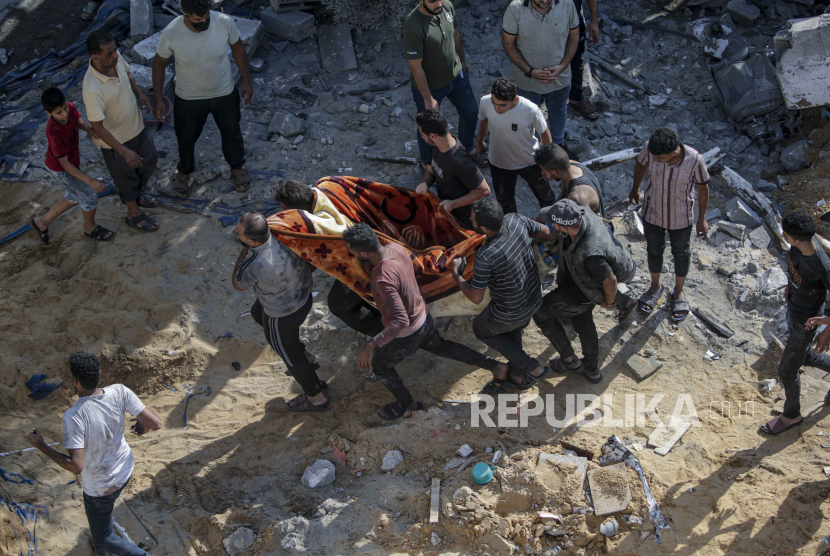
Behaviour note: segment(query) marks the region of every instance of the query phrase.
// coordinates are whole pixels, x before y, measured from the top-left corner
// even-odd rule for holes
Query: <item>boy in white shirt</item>
[[[100,363],[97,357],[85,352],[76,352],[69,359],[74,387],[80,398],[63,416],[63,445],[69,452],[68,456],[48,446],[37,429],[33,429],[28,438],[30,443],[60,466],[76,475],[80,473],[84,494],[84,504],[95,551],[107,551],[118,556],[148,556],[147,552],[139,548],[131,542],[114,534],[112,523],[112,512],[116,500],[132,476],[134,460],[129,446],[124,438],[124,411],[130,412],[135,423],[131,428],[132,434],[141,435],[148,430],[160,430],[161,420],[142,403],[130,389],[118,383],[99,389]]]

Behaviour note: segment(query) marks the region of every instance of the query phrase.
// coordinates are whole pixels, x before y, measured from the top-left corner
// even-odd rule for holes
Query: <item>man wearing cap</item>
[[[559,248],[559,268],[557,272],[557,288],[545,296],[541,306],[534,316],[534,322],[560,354],[551,364],[552,370],[561,374],[570,372],[580,374],[593,384],[601,382],[603,377],[598,369],[599,340],[592,313],[595,304],[607,308],[618,306],[621,320],[628,316],[636,305],[635,301],[617,290],[618,283],[627,282],[634,277],[636,265],[628,252],[606,228],[601,218],[588,208],[580,206],[570,199],[564,199],[541,211],[540,217],[560,233]],[[569,319],[582,344],[583,360],[577,358],[562,323],[563,319]]]

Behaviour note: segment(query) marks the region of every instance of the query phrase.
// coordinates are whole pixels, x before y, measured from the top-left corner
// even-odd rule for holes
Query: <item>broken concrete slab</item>
[[[750,230],[762,225],[763,221],[760,216],[738,197],[735,197],[727,203],[726,210],[727,217],[731,222],[743,225]]]
[[[710,220],[716,219],[721,217],[722,213],[720,209],[721,208],[713,208],[715,209],[708,210],[705,214],[705,220],[709,221]]]
[[[800,379],[801,385],[801,413],[806,416],[824,405],[824,400],[830,390],[830,382],[815,379],[807,375],[801,375]],[[773,411],[777,413],[783,413],[784,400],[783,398],[776,401]]]
[[[751,242],[756,248],[765,250],[768,248],[771,241],[771,237],[762,225],[751,232],[748,236]]]
[[[241,40],[245,46],[249,58],[252,57],[259,45],[264,35],[265,28],[261,21],[233,16],[231,16],[237,26]]]
[[[355,53],[350,26],[344,23],[321,27],[318,36],[318,43],[323,66],[326,72],[333,73],[357,69],[357,59]]]
[[[585,477],[587,472],[588,458],[578,456],[554,454],[540,453],[538,459],[536,470],[548,488],[554,491],[566,491],[575,501],[579,498],[583,490]],[[564,464],[564,467],[559,464]]]
[[[303,54],[294,55],[290,60],[291,65],[296,67],[301,66],[306,66],[310,64],[318,64],[320,60],[319,59],[316,54],[310,53]]]
[[[333,463],[327,460],[318,459],[315,463],[305,469],[301,481],[303,485],[309,488],[315,488],[328,485],[334,482],[335,478],[335,467]]]
[[[383,471],[390,471],[394,470],[397,466],[403,463],[404,459],[403,454],[398,450],[389,450],[385,455],[382,462],[381,469]]]
[[[315,17],[311,14],[300,11],[294,11],[278,13],[271,7],[270,7],[260,13],[262,23],[267,31],[284,38],[292,42],[299,42],[316,34]]]
[[[749,3],[745,0],[731,0],[727,5],[724,11],[730,15],[735,23],[745,27],[753,27],[756,19],[761,15],[760,9],[754,5]]]
[[[779,267],[776,266],[768,269],[758,278],[758,286],[764,296],[772,295],[780,290],[782,290],[787,286],[788,278],[786,274]]]
[[[138,85],[142,90],[146,94],[152,91],[153,87],[152,78],[152,68],[134,63],[130,65],[130,72],[134,77]],[[165,68],[165,76],[162,94],[172,101],[175,93],[175,75],[170,66]]]
[[[146,66],[151,66],[157,50],[161,32],[160,31],[135,44],[132,50],[133,61],[138,64]]]
[[[787,146],[781,151],[780,162],[788,172],[795,172],[800,170],[807,166],[809,152],[808,143],[804,140],[799,140]],[[830,80],[827,84],[830,85]]]
[[[680,439],[689,429],[692,424],[688,421],[676,421],[673,426],[668,426],[662,422],[651,434],[648,440],[648,445],[656,448],[654,452],[660,455],[665,456]]]
[[[625,510],[631,502],[632,498],[627,476],[625,463],[618,463],[610,466],[592,469],[587,474],[588,481],[590,488],[594,511],[596,516],[601,516]]]
[[[722,33],[726,36],[737,30],[737,26],[732,18],[728,13],[724,13],[721,17],[718,22],[720,26]]]
[[[777,184],[758,178],[754,188],[761,192],[766,193],[770,193],[776,191],[778,188]]]
[[[130,0],[130,38],[136,42],[143,40],[153,34],[155,26],[152,0]]]
[[[717,226],[718,226],[718,230],[728,234],[742,242],[746,236],[746,226],[734,222],[718,221]]]
[[[659,370],[663,365],[663,363],[653,357],[645,358],[637,354],[635,354],[628,358],[625,362],[626,365],[638,381],[641,381],[649,377]]]
[[[274,134],[278,134],[283,137],[289,138],[297,136],[301,134],[303,129],[303,121],[300,119],[290,114],[282,112],[278,112],[273,117],[269,125],[269,133]]]
[[[252,545],[257,535],[251,530],[244,527],[240,527],[230,535],[223,540],[223,544],[227,553],[231,556],[235,556],[245,550]]]
[[[830,74],[827,70],[827,60],[830,56],[830,13],[816,17],[790,21],[788,30],[780,32],[775,36],[776,63],[776,76],[780,84],[787,108],[799,109],[830,104]]]

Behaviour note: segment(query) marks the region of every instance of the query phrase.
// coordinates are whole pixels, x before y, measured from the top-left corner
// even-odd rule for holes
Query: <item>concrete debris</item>
[[[713,208],[715,209],[708,210],[705,214],[705,220],[707,221],[720,218],[722,214],[720,208]]]
[[[765,250],[768,248],[771,241],[771,237],[763,226],[759,226],[759,227],[752,231],[748,236],[753,246],[759,249]]]
[[[456,452],[464,458],[466,458],[470,456],[474,450],[467,444],[463,444]]]
[[[152,76],[152,68],[134,63],[130,65],[130,72],[134,77],[139,87],[147,94],[153,89]],[[165,76],[162,94],[172,101],[174,97],[175,89],[175,82],[174,73],[169,65],[165,70]]]
[[[731,16],[735,23],[745,27],[753,27],[756,19],[761,15],[760,9],[754,5],[749,3],[745,0],[731,0],[726,6],[725,11]]]
[[[663,365],[663,363],[653,357],[645,358],[636,354],[628,358],[625,362],[626,365],[638,381],[642,381],[657,372]]]
[[[670,452],[672,448],[689,429],[692,424],[688,421],[676,421],[667,426],[663,422],[650,434],[648,441],[648,445],[656,448],[655,453],[664,456]]]
[[[764,296],[772,295],[785,288],[788,282],[787,276],[778,266],[767,269],[758,279],[758,286]]]
[[[318,36],[318,42],[321,57],[323,61],[323,66],[327,73],[336,73],[353,70],[358,68],[350,26],[344,23],[322,27]]]
[[[830,56],[830,14],[826,13],[818,17],[789,21],[790,29],[778,33],[774,41],[777,61],[776,72],[786,104],[790,108],[799,109],[830,104],[830,74],[827,70],[827,60]]]
[[[328,485],[334,482],[335,478],[335,465],[328,460],[318,459],[314,464],[306,468],[301,480],[302,484],[309,488],[315,488]]]
[[[289,138],[294,137],[301,134],[303,130],[303,121],[300,119],[288,113],[278,112],[273,117],[269,125],[268,131],[272,134],[278,134],[282,137]]]
[[[130,38],[134,41],[140,41],[152,35],[154,30],[155,24],[152,1],[150,0],[130,0]]]
[[[762,179],[758,179],[755,185],[756,189],[764,193],[770,193],[775,191],[778,189],[778,185]]]
[[[249,61],[249,66],[252,73],[260,73],[264,71],[266,62],[261,58],[251,58]]]
[[[292,144],[294,146],[296,146],[303,142],[304,138],[304,136],[302,135],[298,135],[293,139]]]
[[[260,17],[263,24],[268,32],[279,36],[296,43],[312,36],[316,35],[316,30],[315,19],[313,15],[302,11],[293,11],[277,13],[272,7],[269,7],[261,12]]]
[[[290,43],[289,41],[280,41],[275,43],[271,43],[273,47],[277,53],[283,53]]]
[[[731,145],[730,150],[734,153],[739,154],[745,152],[752,143],[752,139],[744,135],[740,135]]]
[[[223,544],[227,553],[231,556],[235,556],[251,546],[256,538],[256,534],[251,530],[244,527],[240,527],[230,535],[223,540]]]
[[[148,66],[152,66],[152,61],[155,56],[158,45],[160,39],[161,31],[160,31],[133,45],[131,53],[134,62],[141,65]]]
[[[780,162],[788,172],[795,172],[800,170],[807,166],[808,162],[809,149],[806,140],[799,140],[786,147],[781,151]]]
[[[403,455],[399,450],[389,450],[385,455],[382,462],[381,469],[383,471],[391,471],[395,469],[398,465],[402,464],[404,460]]]
[[[444,471],[446,471],[454,469],[465,463],[466,460],[462,458],[452,458],[447,464],[444,469]]]
[[[617,535],[618,531],[618,525],[616,521],[612,518],[607,521],[602,523],[600,527],[600,532],[603,536],[608,537],[613,537]],[[624,464],[620,464],[624,469]],[[629,494],[629,500],[630,498],[630,492]]]
[[[658,94],[654,95],[650,95],[648,98],[651,105],[655,107],[660,107],[666,104],[669,100],[667,96],[662,94]]]
[[[742,242],[746,236],[746,226],[742,224],[731,222],[722,221],[718,221],[717,226],[718,226],[718,230],[728,234]]]
[[[282,549],[295,553],[307,553],[307,537],[311,528],[311,523],[305,518],[299,516],[278,522],[274,529],[276,536],[281,537],[280,544]]]
[[[722,34],[726,36],[737,30],[737,26],[732,18],[728,13],[724,13],[719,20],[720,27]]]
[[[759,390],[766,392],[770,392],[774,388],[777,383],[777,379],[766,379],[759,382]]]
[[[588,459],[583,457],[567,455],[540,453],[538,459],[536,469],[537,473],[541,473],[544,479],[546,471],[550,470],[557,469],[555,464],[562,463],[573,466],[576,468],[566,476],[557,477],[555,484],[547,484],[551,489],[556,490],[561,486],[565,486],[569,490],[571,495],[579,496],[583,490],[585,477],[587,473],[588,463]],[[553,464],[547,463],[548,462],[553,462]]]
[[[439,545],[442,541],[440,537],[436,532],[432,532],[430,537],[431,543],[434,547],[435,546]]]
[[[763,224],[763,222],[760,216],[743,201],[736,196],[727,203],[726,210],[727,217],[731,222],[744,225],[748,229],[753,229]]]
[[[626,467],[624,463],[618,463],[613,465],[591,469],[587,474],[588,482],[590,487],[594,511],[596,516],[601,516],[619,512],[627,508],[631,502],[632,498],[626,472]]]

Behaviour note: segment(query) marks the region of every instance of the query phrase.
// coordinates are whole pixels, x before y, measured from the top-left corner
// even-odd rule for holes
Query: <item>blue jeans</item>
[[[543,100],[547,106],[548,118],[548,124],[552,137],[553,143],[561,145],[564,141],[565,128],[567,119],[567,111],[570,88],[570,84],[561,89],[545,94],[541,94],[518,89],[518,95],[527,99],[541,107]]]
[[[455,107],[459,115],[458,138],[464,148],[471,152],[475,146],[475,136],[478,119],[478,102],[473,92],[468,74],[462,69],[458,76],[449,84],[441,88],[430,91],[434,100],[440,105],[444,98],[448,98]],[[417,136],[420,160],[426,165],[429,161],[429,146],[421,137],[419,132]],[[419,90],[413,85],[412,90],[417,112],[425,111],[425,102]]]
[[[129,481],[129,479],[122,487],[110,494],[98,497],[88,496],[85,492],[83,496],[85,509],[96,553],[106,551],[118,556],[150,556],[149,554],[132,543],[116,535],[113,530],[112,519],[112,514],[115,502],[123,489]]]

